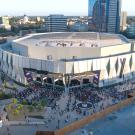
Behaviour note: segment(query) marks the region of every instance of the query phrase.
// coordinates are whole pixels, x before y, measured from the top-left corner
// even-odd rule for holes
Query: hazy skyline
[[[73,15],[81,15],[79,16],[87,15],[88,13],[88,0],[33,0],[35,1],[31,0],[2,0],[1,2],[0,15],[21,15],[25,14],[30,15],[43,15],[56,14]],[[122,10],[127,11],[128,13],[128,15],[135,15],[135,11],[134,4],[135,6],[135,1],[131,0],[122,0]]]

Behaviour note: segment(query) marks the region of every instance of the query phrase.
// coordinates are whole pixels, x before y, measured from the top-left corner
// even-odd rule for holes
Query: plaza
[[[118,135],[134,135],[135,133],[134,123],[135,119],[135,109],[134,102],[133,104],[128,106],[128,107],[118,110],[120,111],[115,112],[100,120],[98,120],[92,123],[87,125],[81,129],[75,132],[70,134],[71,135],[77,135],[82,132],[80,131],[84,129],[85,129],[88,135],[89,131],[92,131],[93,133],[93,135],[115,135],[113,134]]]

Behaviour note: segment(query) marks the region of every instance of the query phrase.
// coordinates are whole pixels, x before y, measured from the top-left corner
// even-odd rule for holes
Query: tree
[[[8,110],[11,110],[12,108],[12,104],[10,104],[7,106]]]
[[[34,108],[36,108],[38,104],[36,102],[32,102],[34,103],[32,104]]]
[[[25,98],[22,102],[22,105],[28,105],[27,99],[26,101]]]
[[[13,98],[12,102],[13,104],[17,104],[18,102],[19,101],[15,98]]]
[[[35,108],[40,111],[44,108],[40,105],[42,104],[37,104],[39,105]]]
[[[16,24],[19,19],[15,17],[12,17],[11,19],[10,17],[9,24],[12,25]]]
[[[17,107],[18,110],[22,110],[23,109],[23,105],[21,104],[20,103]]]
[[[18,115],[20,111],[17,109],[16,108],[13,112],[14,115]]]
[[[7,87],[7,83],[5,79],[4,82],[3,87],[6,88]]]
[[[34,109],[32,105],[29,105],[28,108],[29,112],[32,112]]]
[[[0,33],[4,33],[8,31],[4,28],[0,28]]]
[[[40,104],[41,104],[42,107],[45,107],[46,103],[45,99],[44,101],[43,99]]]
[[[13,85],[13,89],[16,90],[17,90],[17,85],[16,87],[15,82]]]

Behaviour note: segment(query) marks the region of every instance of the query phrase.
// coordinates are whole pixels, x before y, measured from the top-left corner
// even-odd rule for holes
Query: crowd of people
[[[73,93],[75,97],[75,99],[86,103],[86,102],[90,102],[92,105],[94,110],[95,110],[94,112],[96,112],[96,109],[97,105],[99,109],[100,107],[100,109],[97,110],[99,111],[101,109],[101,110],[105,108],[110,105],[118,103],[118,102],[127,98],[129,94],[135,91],[135,81],[133,80],[128,80],[130,81],[126,81],[122,83],[120,83],[116,85],[107,87],[99,88],[92,87],[88,86],[82,87],[75,87],[70,89],[70,93]]]
[[[69,93],[68,94],[64,92],[64,88],[60,87],[54,87],[51,85],[46,85],[42,86],[36,85],[30,86],[27,88],[23,90],[19,90],[15,93],[14,97],[18,99],[19,102],[23,102],[25,99],[30,105],[34,100],[34,102],[38,102],[43,99],[44,99],[48,102],[46,102],[46,107],[51,107],[51,111],[49,119],[46,125],[47,125],[55,120],[57,124],[57,128],[61,128],[63,125],[63,123],[67,124],[71,122],[75,121],[86,116],[87,115],[91,115],[104,109],[109,106],[117,103],[122,100],[126,99],[130,93],[135,92],[135,82],[134,80],[130,80],[116,85],[102,88],[97,88],[87,85],[79,87],[73,87],[69,89]],[[91,108],[84,110],[82,110],[76,105],[81,102],[84,103],[91,103]]]
[[[79,101],[83,101],[86,102],[84,101],[91,102],[92,104],[100,102],[102,99],[103,98],[99,96],[97,91],[96,90],[92,90],[92,88],[79,88],[76,90],[77,89],[73,89],[73,92],[77,100],[78,98]]]
[[[49,121],[51,121],[51,119],[55,119],[57,122],[55,123],[58,123],[56,129],[64,125],[59,126],[61,125],[59,124],[63,122],[62,121],[66,124],[69,122],[85,117],[87,115],[91,115],[104,109],[109,106],[117,103],[122,100],[126,99],[129,93],[131,93],[135,91],[135,82],[134,80],[130,80],[116,85],[102,88],[97,88],[89,86],[81,87],[73,87],[69,89],[69,93],[67,95],[61,87],[54,87],[50,85],[34,87],[28,88],[22,91],[18,91],[15,95],[15,96],[21,103],[23,100],[27,100],[29,104],[32,104],[33,100],[35,102],[44,99],[47,101],[46,107],[51,107],[52,110],[51,117],[50,116]],[[77,106],[78,102],[79,104],[80,102],[85,103],[90,103],[91,107],[85,110],[82,109]],[[72,115],[77,116],[73,118]],[[61,121],[60,118],[64,118]],[[52,114],[54,111],[56,113]],[[60,117],[55,117],[58,116]]]
[[[61,88],[57,88],[59,87],[53,89],[52,87],[48,86],[44,87],[44,86],[40,87],[39,87],[35,89],[30,88],[24,89],[26,90],[20,91],[15,93],[15,98],[19,99],[18,100],[18,101],[23,102],[25,100],[30,104],[32,104],[33,100],[35,102],[41,101],[40,100],[45,98],[47,100],[45,101],[49,101],[47,102],[48,104],[50,100],[51,101],[53,101],[55,99],[59,99],[63,92]]]
[[[128,94],[133,92],[135,89],[135,82],[132,80],[128,81],[125,82],[121,83],[120,83],[114,86],[107,87],[101,88],[97,88],[88,86],[82,87],[76,87],[69,89],[69,93],[74,95],[76,101],[89,102],[94,105],[94,104],[99,103],[99,102],[105,100],[103,99],[107,99],[111,98],[113,102],[122,100],[126,98],[127,98]],[[22,91],[20,91],[15,94],[15,98],[16,98],[20,101],[26,100],[30,103],[33,101],[38,101],[44,98],[45,98],[48,100],[59,99],[62,94],[64,90],[59,87],[57,87],[53,88],[53,86],[45,85],[47,86],[30,87]]]

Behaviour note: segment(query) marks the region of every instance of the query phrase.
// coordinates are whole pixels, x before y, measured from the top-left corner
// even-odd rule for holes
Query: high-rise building
[[[89,0],[88,4],[88,8],[89,24],[89,29],[92,31],[105,32],[114,33],[118,33],[120,28],[120,23],[121,7],[121,0]]]
[[[127,12],[121,12],[120,27],[121,32],[122,31],[126,30],[127,26]]]
[[[47,17],[47,21],[48,31],[51,32],[63,32],[67,31],[67,17],[63,15],[51,15]]]

